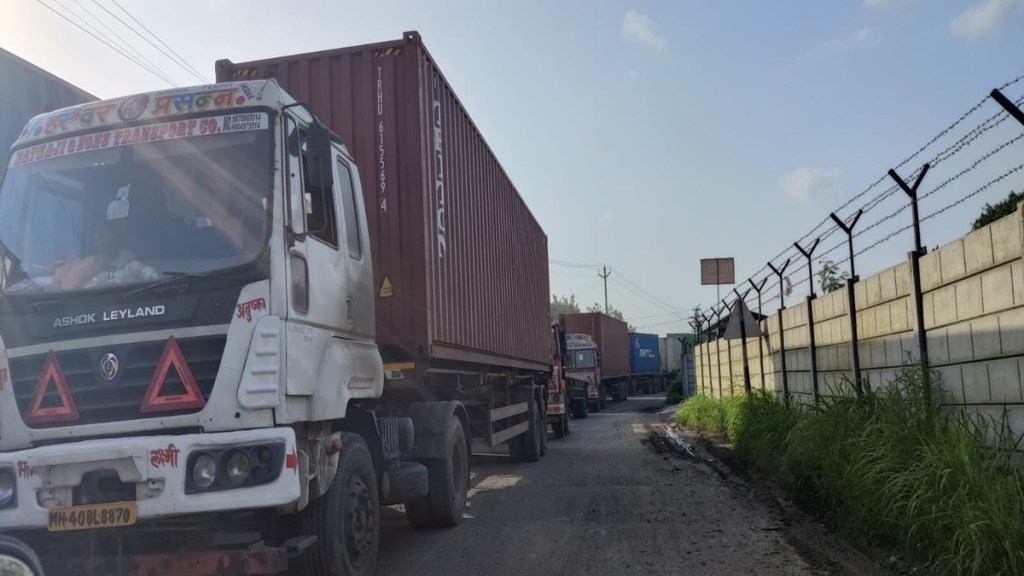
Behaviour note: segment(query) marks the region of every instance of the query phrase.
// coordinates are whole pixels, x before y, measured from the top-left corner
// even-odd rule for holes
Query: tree
[[[560,297],[553,294],[550,306],[550,313],[553,322],[558,322],[561,315],[566,314],[579,313],[580,309],[574,295]]]
[[[818,273],[821,289],[823,293],[828,293],[843,287],[848,279],[848,273],[844,271],[840,272],[838,264],[829,259],[821,259],[819,262],[820,268]]]
[[[1024,198],[1024,193],[1011,192],[1007,198],[993,205],[988,203],[983,206],[981,213],[977,219],[972,223],[972,231],[977,230],[1016,211],[1018,205]]]

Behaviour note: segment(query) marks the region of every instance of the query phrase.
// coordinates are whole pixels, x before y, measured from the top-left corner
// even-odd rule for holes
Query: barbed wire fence
[[[927,251],[922,238],[922,224],[929,224],[931,236],[948,242],[953,216],[961,219],[971,209],[976,216],[982,197],[1003,199],[1012,192],[1024,190],[1024,113],[1023,74],[994,89],[927,142],[847,200],[789,246],[778,253],[736,286],[744,287],[709,308],[694,313],[689,324],[698,334],[698,342],[707,343],[722,333],[722,319],[737,300],[754,297],[760,317],[767,317],[764,309],[778,303],[778,349],[782,355],[781,369],[782,395],[790,398],[785,361],[785,329],[781,312],[786,308],[786,298],[807,283],[807,309],[811,359],[816,358],[811,300],[816,296],[813,283],[815,262],[827,262],[850,271],[847,283],[854,379],[857,392],[863,391],[857,352],[856,304],[852,287],[860,280],[853,271],[863,255],[882,256],[877,252],[912,230],[914,237],[909,250],[914,278],[913,297],[920,312],[922,296],[918,261]],[[703,394],[712,383],[710,346],[706,346],[707,361],[698,380]],[[922,361],[927,366],[927,346],[921,312],[917,314],[918,345]],[[815,401],[820,396],[816,367],[812,361],[811,376]],[[730,361],[728,379],[733,381],[732,365]],[[747,375],[745,387],[749,393],[751,384]],[[836,251],[848,250],[841,258]],[[1013,100],[1005,93],[1016,92]],[[720,395],[722,375],[718,376]],[[720,356],[716,363],[721,370]]]

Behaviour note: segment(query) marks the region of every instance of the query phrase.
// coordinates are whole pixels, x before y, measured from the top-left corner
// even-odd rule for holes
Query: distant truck
[[[570,418],[585,418],[588,413],[586,403],[587,379],[578,377],[573,368],[575,350],[569,350],[569,341],[562,327],[556,323],[552,323],[552,370],[548,386],[547,417],[556,438],[560,439],[569,435]],[[597,348],[591,341],[591,348]]]
[[[679,375],[682,367],[683,349],[683,343],[677,335],[670,334],[664,337],[659,337],[659,358],[660,370],[666,386]]]
[[[614,401],[624,401],[628,396],[629,374],[628,325],[623,321],[602,313],[578,313],[563,315],[561,324],[568,334],[589,335],[593,340],[596,353],[596,376],[588,390],[588,405],[590,411],[599,411],[605,408],[607,396],[611,396]]]
[[[593,337],[588,334],[565,334],[566,344],[566,349],[564,366],[566,377],[581,383],[582,394],[572,399],[570,403],[572,414],[575,418],[586,418],[591,410],[590,404],[594,404],[593,411],[597,412],[604,407],[604,402],[599,401],[596,392],[600,387],[601,373],[598,358],[598,347]]]
[[[655,334],[629,333],[629,364],[630,368],[629,381],[629,390],[631,394],[646,394],[663,391],[664,387],[664,381],[662,376],[659,343],[659,337]]]

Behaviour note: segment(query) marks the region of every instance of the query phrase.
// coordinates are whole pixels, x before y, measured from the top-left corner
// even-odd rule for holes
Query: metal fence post
[[[761,331],[761,335],[759,338],[759,360],[761,380],[761,387],[763,391],[766,387],[765,380],[764,357],[764,350],[763,343],[768,331],[766,326],[765,330]],[[760,323],[760,318],[763,317],[762,308],[762,291],[763,287],[767,281],[767,277],[762,280],[760,284],[755,284],[752,279],[748,281],[756,292],[758,296],[758,323]]]
[[[730,382],[730,398],[735,394],[734,389],[734,382],[733,365],[731,351],[731,344],[727,339],[726,343],[727,349],[728,375]],[[728,309],[728,307],[723,299],[721,303],[723,311]]]
[[[815,297],[813,270],[813,261],[812,256],[814,251],[820,242],[820,237],[814,241],[809,250],[806,250],[797,243],[793,245],[808,259],[808,269],[810,292],[806,300],[807,306],[807,311],[809,335],[810,368],[812,383],[812,387],[815,403],[819,401],[820,397],[817,373],[817,366],[816,347],[814,327],[813,301]]]
[[[749,396],[752,392],[746,338],[747,333],[745,323],[745,319],[742,312],[742,306],[740,306],[740,325],[741,347],[743,367],[744,387],[745,393]],[[735,287],[732,291],[736,294],[739,304],[743,302],[750,289],[746,291],[741,295]]]
[[[923,294],[920,270],[920,258],[924,255],[925,251],[921,241],[920,220],[919,215],[917,190],[930,167],[928,163],[924,164],[913,185],[909,186],[894,170],[890,169],[888,174],[910,198],[911,202],[915,247],[914,251],[910,253],[916,314],[916,325],[922,370],[925,400],[927,404],[931,405],[931,397],[930,366],[928,358],[927,337],[924,321],[923,306]]]
[[[784,302],[785,292],[783,284],[783,275],[790,262],[788,258],[783,265],[778,269],[770,262],[766,265],[778,276],[780,292],[779,325],[779,344],[781,364],[780,364],[783,388],[783,394],[784,402],[789,403],[789,392],[787,371],[786,367],[785,344],[783,314],[785,307]]]
[[[716,319],[715,341],[716,345],[716,360],[718,376],[718,388],[719,398],[722,399],[722,373],[720,347],[720,333],[721,316],[722,311],[720,309],[714,312]]]
[[[701,318],[706,322],[708,327],[705,335],[707,339],[705,349],[707,362],[705,371],[707,374],[707,382],[708,396],[713,398],[713,385],[711,373],[710,336],[711,338],[711,319],[702,313]]]
[[[1015,119],[1022,124],[1024,124],[1024,113],[1012,101],[1007,98],[997,89],[993,89],[990,95],[999,104]]]
[[[850,268],[850,274],[846,282],[848,311],[850,324],[851,358],[854,380],[855,390],[858,396],[863,394],[863,383],[860,364],[855,294],[854,293],[854,286],[859,279],[855,271],[855,256],[853,246],[853,230],[863,213],[862,209],[857,211],[849,226],[833,212],[829,215],[835,223],[847,234]]]

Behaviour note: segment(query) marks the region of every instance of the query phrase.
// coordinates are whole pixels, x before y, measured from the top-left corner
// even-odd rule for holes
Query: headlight
[[[185,485],[185,493],[191,495],[238,489],[262,485],[275,481],[281,474],[286,462],[285,445],[282,441],[270,443],[238,446],[206,447],[189,453],[186,468],[189,472]]]
[[[249,457],[246,453],[239,450],[235,450],[228,455],[225,466],[226,477],[229,484],[236,486],[240,485],[246,481],[250,475],[251,467]]]
[[[210,455],[202,454],[195,459],[192,470],[192,478],[193,482],[197,488],[204,490],[212,486],[216,479],[217,467],[217,463]]]
[[[0,508],[8,506],[14,500],[16,483],[15,481],[14,472],[12,469],[6,469],[4,470],[0,470]]]

